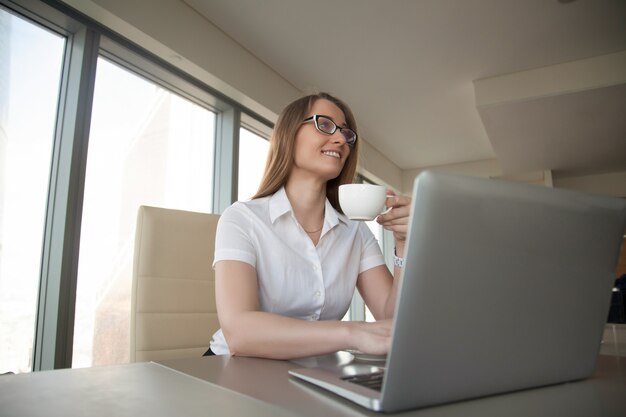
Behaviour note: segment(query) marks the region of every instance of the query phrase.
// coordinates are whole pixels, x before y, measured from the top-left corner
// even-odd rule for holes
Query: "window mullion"
[[[214,188],[213,213],[221,213],[237,199],[239,144],[239,135],[241,115],[240,110],[235,108],[231,108],[219,114],[216,123],[216,134],[214,170]]]
[[[83,28],[68,38],[63,75],[59,97],[57,124],[54,142],[43,246],[41,274],[33,355],[33,370],[44,370],[71,367],[79,244],[88,138],[98,52],[99,34],[88,28]]]
[[[355,291],[350,305],[350,312],[349,316],[351,321],[366,321],[365,310],[365,305],[364,301],[360,295],[359,291]]]

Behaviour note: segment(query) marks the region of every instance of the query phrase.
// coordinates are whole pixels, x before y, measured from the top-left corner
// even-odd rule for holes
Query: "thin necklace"
[[[323,229],[323,225],[322,223],[322,228],[321,226],[318,230],[312,231],[305,231],[307,230],[303,228],[304,231],[308,234],[314,234],[319,232]]]

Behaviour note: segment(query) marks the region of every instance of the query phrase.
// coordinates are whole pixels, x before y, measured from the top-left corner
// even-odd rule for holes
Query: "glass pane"
[[[32,368],[32,350],[41,260],[42,244],[52,148],[65,39],[29,22],[0,9],[0,372],[29,372]]]
[[[262,137],[246,129],[240,128],[240,135],[239,158],[238,181],[238,200],[245,200],[249,199],[257,192],[265,167],[267,156],[269,149],[269,141]]]
[[[382,251],[383,247],[383,236],[384,230],[382,226],[375,221],[367,221],[366,223],[369,228],[377,239],[378,239],[378,243]],[[368,307],[364,305],[365,309],[365,320],[370,322],[375,320],[373,316]]]
[[[73,367],[79,367],[129,362],[129,348],[130,301],[134,236],[137,212],[140,205],[147,205],[195,211],[210,212],[212,205],[212,188],[215,114],[207,109],[178,96],[143,78],[102,58],[98,59],[86,174],[78,274],[73,357]]]
[[[384,228],[379,224],[375,221],[367,221],[366,224],[378,241],[378,243],[382,250],[384,250],[383,245],[383,238]],[[374,317],[368,307],[363,303],[365,310],[365,320],[371,322],[375,321]],[[363,178],[363,183],[376,185],[376,184]]]

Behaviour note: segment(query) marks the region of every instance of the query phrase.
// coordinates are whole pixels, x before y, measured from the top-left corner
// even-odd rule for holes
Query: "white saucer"
[[[345,351],[353,355],[355,360],[359,361],[372,362],[385,362],[387,358],[386,354],[381,355],[373,354],[369,354],[354,350],[347,350]]]

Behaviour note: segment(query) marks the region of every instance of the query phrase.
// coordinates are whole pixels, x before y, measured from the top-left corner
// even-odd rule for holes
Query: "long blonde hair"
[[[295,138],[297,132],[307,114],[317,100],[324,99],[331,102],[341,109],[345,117],[347,126],[358,134],[356,122],[352,112],[345,103],[329,94],[321,92],[316,94],[308,95],[296,100],[285,107],[279,116],[271,136],[269,153],[263,178],[257,192],[252,198],[259,198],[271,195],[285,185],[294,164]],[[356,172],[358,158],[359,140],[357,140],[348,157],[340,174],[327,182],[326,193],[328,200],[337,211],[342,212],[338,200],[338,189],[339,185],[353,182]]]

